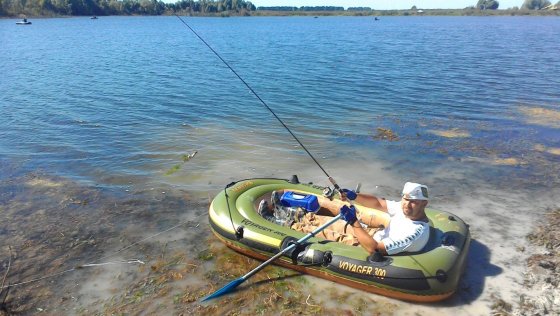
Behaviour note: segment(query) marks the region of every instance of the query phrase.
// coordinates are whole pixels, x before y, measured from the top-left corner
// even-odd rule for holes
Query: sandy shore
[[[527,268],[524,278],[524,284],[527,292],[532,292],[537,294],[532,296],[520,295],[518,302],[507,302],[497,296],[492,305],[492,309],[499,315],[560,315],[560,291],[559,287],[560,279],[560,208],[549,212],[539,226],[534,229],[527,237],[531,244],[535,246],[535,252],[526,258]]]

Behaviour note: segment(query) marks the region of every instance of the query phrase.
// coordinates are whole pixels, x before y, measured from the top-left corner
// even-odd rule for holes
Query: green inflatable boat
[[[422,251],[388,256],[371,255],[360,246],[351,246],[317,237],[313,237],[276,260],[275,264],[362,290],[403,300],[417,302],[433,302],[446,299],[455,292],[464,269],[470,241],[469,228],[461,219],[451,213],[425,209],[430,222],[430,239]],[[285,249],[306,234],[269,221],[258,215],[257,208],[261,200],[269,198],[273,190],[287,190],[320,196],[330,188],[300,183],[295,176],[291,180],[277,179],[249,179],[231,183],[213,199],[209,209],[209,220],[214,234],[229,247],[243,254],[264,261]]]

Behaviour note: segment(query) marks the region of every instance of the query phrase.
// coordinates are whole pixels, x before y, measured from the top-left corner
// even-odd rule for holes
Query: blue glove
[[[349,200],[355,200],[357,197],[357,193],[355,191],[347,189],[342,189],[341,191],[344,193]]]
[[[354,206],[353,205],[349,206],[345,205],[340,208],[340,215],[341,213],[343,218],[348,224],[353,225],[355,221],[356,222],[357,219],[356,214],[356,210]]]

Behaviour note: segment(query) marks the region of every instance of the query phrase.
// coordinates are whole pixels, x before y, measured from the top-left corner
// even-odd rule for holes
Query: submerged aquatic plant
[[[199,251],[197,258],[200,260],[205,261],[209,261],[213,259],[214,259],[214,254],[210,249],[206,249],[200,252]]]
[[[451,128],[453,129],[443,130],[428,130],[427,132],[441,137],[450,138],[466,138],[471,137],[471,135],[468,131],[457,129],[459,128]]]
[[[394,132],[390,129],[389,129],[378,127],[377,130],[377,134],[373,136],[374,139],[378,139],[392,141],[397,141],[399,140],[399,136]]]
[[[181,157],[182,162],[171,167],[165,174],[166,176],[171,175],[173,174],[182,168],[182,165],[192,159],[197,153],[197,151],[195,151],[189,154],[183,154]]]
[[[527,123],[532,124],[554,128],[560,128],[560,111],[537,106],[521,105],[518,109],[525,117]]]

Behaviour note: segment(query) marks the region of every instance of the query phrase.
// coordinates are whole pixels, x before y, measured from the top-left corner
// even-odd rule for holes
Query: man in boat
[[[385,255],[391,255],[403,252],[412,252],[421,251],[429,239],[429,222],[424,210],[428,203],[428,187],[417,183],[407,182],[403,188],[401,200],[397,201],[388,200],[371,195],[359,193],[346,189],[342,190],[342,200],[332,200],[323,197],[319,197],[321,209],[317,214],[313,213],[297,214],[288,218],[281,219],[291,228],[302,232],[309,233],[341,212],[346,222],[337,222],[323,230],[318,236],[330,240],[352,245],[360,245],[370,253],[379,252]],[[271,209],[265,202],[259,206],[259,213],[266,217],[267,213],[282,216],[287,216],[273,210],[278,210],[280,191],[275,191],[272,195],[271,202],[275,207]],[[349,204],[346,200],[352,201],[362,206],[380,211],[382,212],[370,211]],[[348,229],[349,225],[353,229]]]
[[[425,209],[428,203],[428,190],[427,186],[417,183],[407,182],[404,186],[402,193],[401,201],[396,201],[386,200],[372,195],[358,194],[350,190],[342,190],[347,199],[352,200],[361,205],[380,210],[387,213],[390,217],[388,225],[381,230],[376,231],[373,236],[370,236],[363,225],[357,218],[356,210],[353,205],[347,206],[346,204],[339,209],[348,224],[352,226],[354,235],[358,240],[361,246],[371,253],[378,251],[382,253],[391,255],[403,252],[415,252],[420,251],[427,243],[429,239],[429,221],[426,215]]]

